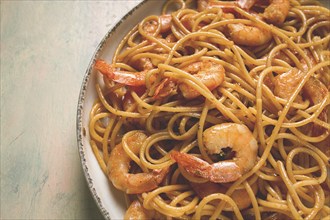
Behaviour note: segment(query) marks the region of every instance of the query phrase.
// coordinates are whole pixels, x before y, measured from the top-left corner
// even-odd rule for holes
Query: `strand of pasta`
[[[181,4],[181,8],[183,11],[186,7],[186,2],[183,0],[170,0],[168,1],[163,5],[162,10],[162,15],[167,14],[168,14],[168,8],[170,8],[170,5],[174,3],[177,4]],[[189,3],[188,1],[187,3]]]
[[[92,117],[91,118],[89,125],[89,132],[91,137],[98,142],[102,142],[103,141],[103,137],[99,135],[96,131],[96,125],[95,127],[96,122],[103,118],[111,116],[111,114],[107,113],[100,113]],[[104,131],[106,130],[102,129],[102,133],[106,132]]]
[[[248,183],[249,182],[244,181],[243,184],[250,198],[252,204],[253,210],[254,208],[255,218],[257,220],[261,220],[261,216],[259,208],[256,197],[251,187]]]
[[[92,150],[96,158],[98,163],[104,174],[107,174],[107,167],[105,162],[95,142],[96,141],[91,140],[90,142]]]
[[[155,125],[154,121],[157,121],[157,119],[170,116],[171,115],[165,112],[164,113],[157,111],[151,111],[150,114],[145,123],[146,127],[146,130],[151,134],[157,133],[160,132],[165,132],[166,130],[165,126],[163,129],[158,129],[154,127]]]
[[[201,113],[201,116],[199,120],[199,124],[197,134],[198,147],[204,160],[210,163],[212,163],[212,160],[208,155],[206,151],[206,149],[203,142],[203,132],[205,124],[205,120],[210,107],[210,103],[208,102],[206,102],[204,107]]]
[[[278,132],[286,114],[297,93],[296,91],[295,94],[292,95],[284,109],[282,115],[280,115],[277,126],[276,124],[275,126],[271,136],[262,155],[262,156],[258,162],[250,171],[245,174],[231,186],[227,192],[227,195],[230,195],[238,185],[242,183],[242,181],[243,181],[250,176],[255,172],[260,169],[260,168],[265,161],[269,154],[276,137],[276,135]],[[315,69],[319,68],[323,65],[318,64],[311,69],[302,80],[302,81],[298,86],[298,90],[299,92],[301,88],[307,80],[308,78]],[[224,205],[224,203],[220,203],[222,204],[217,207],[216,213],[221,212],[222,209]]]
[[[237,219],[239,220],[243,220],[243,217],[235,202],[228,196],[224,194],[219,193],[213,194],[212,194],[203,198],[198,205],[196,209],[195,215],[192,218],[201,219],[202,210],[204,206],[208,203],[213,200],[219,199],[225,202],[231,206],[232,207]],[[215,219],[218,217],[219,213],[215,211],[214,212],[210,218],[211,219]]]
[[[155,111],[175,112],[199,112],[201,108],[202,107],[180,107],[182,106],[176,107],[158,106],[154,106],[149,104],[145,102],[134,92],[133,91],[132,95],[135,101],[141,106],[147,109]]]
[[[109,156],[108,145],[109,136],[112,129],[115,123],[116,119],[116,117],[112,117],[111,119],[110,117],[110,121],[107,126],[104,133],[102,142],[102,146],[103,158],[106,164],[108,163]],[[111,149],[113,149],[112,147]]]
[[[122,127],[124,119],[123,118],[119,118],[119,119],[113,129],[111,133],[110,140],[110,148],[113,149],[115,147],[116,143],[118,137],[120,137],[120,130]]]
[[[176,217],[182,216],[185,212],[194,208],[197,204],[199,199],[196,196],[189,204],[185,206],[177,207],[172,206],[164,202],[159,196],[159,194],[170,191],[185,190],[189,189],[189,185],[168,185],[170,186],[166,186],[160,187],[148,193],[145,193],[142,195],[144,198],[143,204],[145,208],[152,206],[158,206],[157,211],[169,216]]]
[[[168,65],[162,64],[160,64],[159,67],[165,70],[172,71],[170,72],[166,72],[163,74],[167,77],[170,77],[180,79],[181,77],[182,82],[183,82],[193,88],[206,98],[212,103],[216,105],[217,109],[224,115],[228,117],[233,121],[237,123],[239,123],[239,119],[226,108],[222,103],[218,101],[205,85],[201,83],[198,79],[182,70],[173,67]]]
[[[157,30],[155,35],[148,38],[143,32],[131,31],[133,36],[126,35],[117,50],[123,50],[125,42],[141,48],[139,53],[130,53],[125,59],[134,62],[143,57],[150,57],[155,62],[162,62],[169,65],[177,64],[178,69],[196,60],[211,59],[223,65],[226,70],[226,80],[220,88],[211,93],[194,78],[184,77],[182,81],[200,92],[206,98],[206,102],[192,103],[172,100],[175,96],[159,101],[146,96],[141,97],[132,91],[132,96],[136,103],[130,113],[122,111],[120,105],[120,91],[117,91],[118,97],[108,97],[110,93],[101,93],[100,97],[103,107],[97,104],[91,117],[94,134],[90,137],[96,140],[102,138],[103,159],[96,143],[91,144],[102,170],[106,168],[108,138],[113,143],[119,140],[127,145],[125,135],[121,138],[120,131],[126,131],[127,119],[141,119],[147,122],[146,131],[151,134],[140,153],[144,159],[132,156],[132,160],[141,165],[146,173],[148,166],[142,165],[143,160],[153,165],[151,169],[159,168],[158,164],[173,163],[169,160],[167,149],[162,147],[162,141],[177,139],[178,143],[170,147],[183,152],[201,152],[203,159],[210,158],[206,153],[203,157],[203,141],[202,134],[204,127],[227,120],[221,118],[224,112],[233,114],[235,118],[228,117],[232,121],[247,124],[254,120],[260,120],[258,129],[252,127],[254,135],[258,134],[263,145],[260,158],[253,169],[234,182],[224,196],[215,196],[205,203],[205,197],[201,202],[189,188],[176,187],[180,173],[189,181],[196,181],[189,174],[185,174],[182,168],[172,174],[175,181],[165,189],[156,193],[150,197],[157,189],[142,195],[145,207],[154,209],[170,218],[186,218],[207,216],[213,218],[221,217],[228,218],[221,214],[224,205],[230,203],[229,197],[234,190],[244,185],[252,202],[252,208],[243,213],[254,213],[255,219],[261,219],[262,212],[279,212],[291,218],[302,218],[311,219],[324,217],[329,210],[329,206],[324,206],[324,192],[319,183],[325,181],[328,157],[312,144],[324,140],[329,135],[325,134],[315,137],[308,137],[298,128],[311,123],[317,124],[328,130],[330,125],[317,117],[329,105],[329,95],[320,103],[308,108],[309,102],[295,103],[294,99],[310,76],[317,75],[328,68],[330,62],[324,61],[312,68],[302,48],[316,48],[329,41],[330,37],[312,38],[313,30],[309,29],[307,40],[300,35],[314,24],[313,29],[322,28],[322,25],[317,25],[315,20],[307,20],[305,13],[312,13],[311,8],[300,6],[300,2],[290,1],[299,7],[292,8],[289,15],[294,21],[285,23],[285,30],[256,22],[260,27],[272,31],[275,40],[250,52],[239,47],[223,44],[227,40],[216,28],[240,21],[221,21],[221,10],[208,10],[196,15],[193,30],[199,28],[198,25],[209,20],[210,24],[198,34],[185,32],[180,19],[185,12],[172,17],[177,35],[182,37],[177,43],[160,45],[160,41],[156,38]],[[297,90],[289,100],[273,96],[273,92],[264,86],[262,78],[272,71],[284,72],[290,68],[289,64],[274,57],[277,51],[283,51],[295,64],[298,68],[303,69],[298,56],[303,56],[310,68]],[[165,71],[161,63],[159,70],[147,73],[147,87],[153,96],[153,90],[162,77],[174,75],[182,79],[182,73],[170,70]],[[245,181],[252,175],[266,184],[266,192],[262,186],[260,190],[266,197],[265,201],[254,195],[251,184]],[[143,46],[133,43],[141,36],[169,53],[163,57],[149,52],[154,46]],[[272,182],[288,183],[296,194],[288,193],[285,201],[282,197],[279,186],[271,187]],[[185,57],[184,43],[199,37],[199,41],[188,44],[196,51]],[[305,204],[314,203],[313,207],[295,206],[298,200]],[[298,111],[294,117],[287,114],[290,108]],[[115,63],[116,67],[133,70],[121,63]],[[233,212],[237,218],[243,218],[238,208]],[[213,200],[222,200],[217,207],[210,205]],[[244,24],[254,24],[254,20],[242,19]],[[151,152],[154,149],[160,159],[153,159]],[[287,161],[282,167],[274,160]],[[258,55],[267,53],[266,58],[258,59]],[[110,121],[114,115],[119,118],[118,122]],[[151,83],[150,76],[156,77],[156,83]],[[186,3],[181,0],[179,4],[184,9]],[[259,65],[249,72],[250,65]],[[158,123],[168,123],[167,126],[157,126]],[[156,19],[160,30],[160,17]],[[272,128],[272,134],[268,133],[267,128]],[[266,69],[272,64],[278,67]],[[195,122],[193,118],[199,118],[199,124]],[[100,115],[107,111],[111,112],[106,115]],[[103,102],[107,103],[111,108],[106,107]],[[219,42],[221,51],[216,46]],[[297,50],[297,55],[290,51]],[[218,122],[211,122],[218,117]],[[305,163],[306,168],[299,166]],[[114,86],[106,83],[107,87]],[[150,17],[152,21],[157,17]],[[294,161],[295,154],[298,160]],[[144,198],[149,198],[148,203]],[[197,134],[197,140],[193,139]],[[203,35],[209,32],[208,36]],[[213,114],[211,118],[208,114]],[[284,172],[277,176],[279,172]]]
[[[301,201],[296,191],[294,186],[287,175],[287,173],[283,163],[281,161],[277,161],[279,172],[279,173],[283,180],[287,188],[289,193],[288,194],[290,201],[292,197],[294,202],[301,211],[305,214],[311,213],[312,209],[305,206]],[[294,206],[289,209],[293,210]],[[289,204],[290,204],[289,200],[288,203]]]
[[[296,142],[303,146],[308,148],[317,153],[324,162],[325,163],[327,163],[328,159],[328,157],[319,149],[311,144],[296,137],[295,135],[287,133],[279,133],[276,139],[288,139]]]
[[[250,120],[251,122],[255,122],[256,120],[256,119],[247,107],[237,98],[230,92],[223,88],[221,88],[219,89],[222,94],[230,99],[235,103],[237,104],[239,108],[240,108],[244,111],[246,115]]]
[[[305,14],[299,9],[295,7],[294,7],[290,9],[290,12],[292,12],[299,16],[300,17],[300,21],[302,22],[300,30],[297,32],[290,32],[282,30],[281,31],[286,35],[290,37],[296,37],[301,36],[306,32],[307,28],[307,19]]]
[[[140,160],[142,165],[150,169],[161,169],[169,166],[174,163],[174,162],[168,159],[169,157],[168,155],[164,157],[161,159],[159,164],[153,164],[148,161],[146,157],[146,154],[148,154],[150,147],[155,143],[164,140],[170,140],[171,138],[171,136],[166,132],[162,132],[160,133],[154,134],[148,137],[141,147],[140,150]]]
[[[142,42],[131,48],[127,50],[126,50],[120,54],[117,55],[116,53],[114,57],[113,58],[113,63],[116,63],[118,59],[119,60],[123,60],[124,56],[125,58],[126,56],[134,51],[140,49],[138,48],[142,48],[148,45],[148,40],[147,42],[146,40]],[[118,51],[119,49],[121,47],[118,47]]]
[[[99,84],[96,85],[96,90],[99,97],[104,107],[111,113],[115,115],[121,116],[134,118],[147,117],[146,115],[142,115],[138,113],[128,112],[119,110],[114,108],[110,105],[108,103],[103,95],[101,88]]]
[[[91,119],[96,115],[100,113],[104,112],[104,108],[102,108],[102,103],[99,102],[99,100],[96,100],[93,105],[91,110],[89,116]],[[95,122],[93,126],[95,128],[94,130],[101,133],[104,133],[105,130],[104,125],[103,127],[101,123],[99,123]]]
[[[201,32],[197,32],[189,34],[185,36],[178,40],[174,46],[172,47],[170,52],[168,55],[167,60],[163,63],[165,64],[169,64],[171,60],[179,46],[181,46],[184,42],[198,37],[202,37],[217,38],[221,41],[221,45],[228,46],[233,46],[233,42],[231,41],[230,41],[224,37],[214,33],[209,32],[205,32],[199,31]]]
[[[304,111],[298,111],[297,113],[302,115],[306,118],[299,121],[292,120],[292,122],[284,122],[282,125],[283,128],[294,128],[303,126],[311,122],[313,122],[327,129],[330,129],[330,125],[327,123],[317,118],[323,108],[321,107],[322,108],[318,108],[317,112],[315,112],[311,115],[310,115]],[[275,125],[276,123],[276,119],[271,119],[273,118],[268,117],[264,114],[261,115],[262,119],[262,123],[267,125],[271,124]],[[257,111],[253,108],[249,108],[250,111],[255,115],[257,115]],[[316,105],[317,107],[321,106],[325,106],[327,103],[328,102],[323,102]]]
[[[308,58],[307,56],[302,49],[298,46],[287,36],[283,33],[282,33],[280,29],[273,26],[271,26],[260,20],[256,18],[252,15],[237,7],[235,7],[235,11],[248,18],[252,21],[259,25],[263,28],[269,31],[270,31],[277,36],[280,37],[286,41],[287,43],[292,49],[296,50],[299,55],[305,60],[309,68],[310,66],[311,68],[311,62]]]
[[[192,137],[197,133],[198,127],[198,123],[195,123],[188,131],[184,131],[186,132],[179,135],[175,134],[176,133],[172,130],[175,128],[174,124],[176,120],[180,117],[184,116],[188,116],[196,118],[199,118],[200,114],[192,113],[178,113],[180,114],[176,114],[169,120],[168,125],[168,130],[169,134],[173,139],[178,140],[184,140]]]
[[[325,181],[327,176],[327,170],[326,166],[318,154],[307,148],[294,148],[288,155],[288,157],[286,161],[286,168],[289,179],[294,183],[296,182],[293,172],[293,159],[297,154],[302,153],[306,153],[308,154],[315,159],[319,166],[321,171],[321,176],[318,178],[314,178],[314,180],[317,180],[318,184],[319,184]]]
[[[136,31],[138,27],[138,25],[135,26],[135,27],[130,30],[120,42],[115,51],[114,54],[112,61],[112,63],[115,63],[117,61],[118,57],[118,55],[123,48],[125,44],[128,40],[132,34],[132,33],[136,32]],[[148,42],[144,42],[144,45],[148,44],[146,43]]]

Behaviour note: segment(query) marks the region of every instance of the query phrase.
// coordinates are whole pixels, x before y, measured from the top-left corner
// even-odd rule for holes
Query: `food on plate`
[[[330,11],[315,0],[246,0],[228,1],[206,0],[170,0],[165,2],[161,14],[148,16],[141,21],[123,38],[112,56],[112,60],[98,58],[93,65],[94,71],[98,78],[95,88],[98,96],[90,113],[89,132],[93,151],[110,184],[125,193],[131,202],[125,215],[126,219],[324,219],[330,215],[330,114],[330,60]]]

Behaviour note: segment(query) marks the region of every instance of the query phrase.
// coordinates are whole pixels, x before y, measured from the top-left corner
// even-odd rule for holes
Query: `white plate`
[[[110,61],[117,46],[126,33],[134,27],[137,23],[147,16],[152,14],[159,15],[165,0],[144,0],[134,8],[124,17],[117,23],[113,29],[109,31],[100,43],[90,63],[83,80],[78,103],[77,116],[77,136],[79,152],[81,159],[82,165],[88,185],[95,200],[105,219],[122,219],[127,208],[124,195],[123,193],[115,189],[101,170],[93,153],[89,142],[90,138],[88,130],[89,117],[89,113],[92,107],[94,101],[97,97],[95,89],[95,83],[98,76],[92,68],[96,59],[104,59]],[[329,8],[330,4],[330,1],[322,0],[323,4]]]
[[[123,193],[115,189],[101,170],[92,150],[89,142],[90,138],[88,125],[89,123],[89,114],[93,104],[97,96],[95,89],[95,82],[100,79],[97,73],[93,70],[93,66],[96,59],[102,59],[110,61],[117,46],[128,31],[132,29],[137,23],[147,16],[154,14],[156,15],[161,13],[161,9],[165,1],[158,0],[156,1],[150,0],[142,1],[142,2],[134,8],[117,23],[112,30],[109,31],[100,43],[90,63],[83,80],[78,103],[77,116],[77,136],[79,153],[81,158],[82,165],[86,179],[92,194],[105,219],[122,219],[127,208],[124,195]]]

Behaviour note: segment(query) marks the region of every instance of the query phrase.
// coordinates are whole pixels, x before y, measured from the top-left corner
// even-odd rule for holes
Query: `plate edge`
[[[98,45],[93,55],[85,73],[83,79],[79,95],[77,107],[76,120],[76,131],[78,150],[82,167],[87,184],[93,198],[102,214],[105,219],[110,219],[110,213],[105,209],[99,196],[96,190],[93,186],[93,180],[90,176],[87,165],[85,156],[84,145],[82,141],[84,131],[83,130],[84,128],[82,124],[83,108],[85,101],[86,90],[92,70],[92,67],[95,62],[96,58],[104,46],[106,42],[123,22],[140,7],[150,0],[143,0],[133,8],[121,18],[106,34],[102,39]]]

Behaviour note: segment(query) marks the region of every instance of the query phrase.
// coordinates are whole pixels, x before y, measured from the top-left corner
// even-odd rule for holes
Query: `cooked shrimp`
[[[212,182],[221,183],[231,182],[236,180],[253,167],[257,159],[257,155],[258,145],[256,140],[250,130],[245,125],[233,123],[224,123],[222,124],[216,125],[209,128],[204,131],[203,136],[205,147],[209,154],[220,154],[224,148],[231,148],[234,153],[235,151],[235,157],[231,160],[225,160],[210,164],[203,160],[189,154],[172,151],[170,155],[173,160],[174,160],[189,173],[193,175],[207,179]]]
[[[228,189],[224,185],[216,183],[211,182],[201,183],[197,183],[191,182],[190,184],[193,189],[200,198],[203,198],[209,195],[216,193],[220,193],[224,194],[226,193]],[[240,210],[244,209],[250,206],[251,205],[251,201],[249,196],[246,190],[244,189],[236,189],[231,195],[231,197],[235,202]],[[233,211],[232,207],[228,204],[226,204],[225,208],[224,206],[224,211]],[[256,194],[257,190],[257,184],[254,184],[251,186],[254,193]]]
[[[285,72],[276,76],[273,81],[274,87],[274,94],[277,96],[288,100],[293,94],[308,70],[308,66],[305,60],[301,60],[302,66],[302,70],[296,69],[298,68],[293,68],[287,72]],[[295,101],[300,102],[303,98],[307,99],[314,105],[321,103],[325,99],[329,92],[326,86],[319,80],[312,75],[306,82],[302,89],[302,94],[298,95]],[[313,124],[311,130],[313,135],[319,135],[324,132],[324,128],[316,124]],[[326,109],[320,113],[319,118],[327,123],[327,111]],[[306,52],[308,57],[313,65],[315,65],[315,61],[308,52]]]
[[[311,76],[304,86],[303,89],[303,96],[309,99],[311,103],[315,105],[321,103],[327,95],[329,91],[326,85],[325,85],[318,79],[313,76]],[[311,62],[311,66],[315,66],[316,62],[309,51],[305,51],[310,62]],[[309,70],[306,60],[302,59],[301,61],[303,69],[304,72],[308,72]]]
[[[269,4],[261,15],[264,18],[270,23],[277,25],[278,25],[282,24],[285,20],[289,12],[290,6],[290,1],[288,0],[268,0]],[[265,1],[249,0],[237,0],[238,6],[246,10],[248,10],[258,2],[261,3],[265,3]]]
[[[259,46],[264,44],[268,42],[272,39],[272,32],[268,30],[258,26],[252,26],[244,24],[238,23],[234,23],[232,24],[228,24],[227,27],[230,36],[233,41],[237,44],[247,46]],[[257,19],[262,20],[262,19],[263,18],[256,14],[253,14]]]
[[[254,26],[250,26],[243,24],[238,24],[229,24],[227,25],[231,38],[236,44],[248,46],[259,46],[264,44],[268,42],[272,39],[272,33],[269,31],[265,29],[258,27]]]
[[[180,21],[181,21],[183,25],[187,30],[192,31],[192,30],[194,23],[194,19],[193,21],[194,14],[187,14],[183,16]]]
[[[131,61],[129,62],[130,66],[131,66],[135,69],[140,71],[153,69],[154,68],[153,63],[152,63],[150,58],[145,57],[143,58],[137,59],[133,61]]]
[[[225,74],[225,71],[222,65],[209,60],[205,60],[201,61],[195,62],[189,65],[182,69],[183,70],[191,74],[199,80],[210,90],[212,90],[218,87],[223,82]],[[179,86],[183,96],[188,99],[197,98],[200,94],[199,92],[192,88],[188,85],[182,82]]]
[[[163,98],[168,96],[173,93],[176,93],[177,89],[177,84],[172,80],[168,78],[166,78],[162,80],[158,86],[157,86],[153,97],[156,99]]]
[[[238,5],[236,1],[224,1],[206,0],[198,0],[197,3],[197,10],[200,11],[207,10],[205,9],[212,8],[220,8],[225,12],[234,12],[234,7],[237,7]]]
[[[227,26],[229,34],[232,40],[237,44],[247,46],[259,46],[264,44],[268,42],[272,39],[272,35],[271,31],[265,29],[260,27],[247,25],[237,23],[239,24],[228,24]],[[269,0],[269,4],[263,13],[258,15],[256,12],[250,12],[260,20],[265,20],[270,23],[277,25],[282,24],[285,20],[289,12],[290,6],[289,0]],[[225,12],[235,12],[234,8],[239,7],[245,10],[249,10],[252,6],[256,4],[257,0],[243,0],[231,1],[227,2],[223,1],[202,0],[198,2],[198,9],[199,11],[214,7],[219,7]]]
[[[230,161],[220,162],[212,164],[207,163],[207,162],[192,155],[175,151],[170,152],[170,157],[174,160],[189,173],[193,175],[207,179],[212,182],[222,183],[227,182],[231,182],[236,180],[241,177],[240,169],[234,162]]]
[[[197,10],[199,11],[203,11],[209,7],[209,0],[197,0]]]
[[[139,173],[133,174],[129,173],[130,167],[131,158],[127,155],[124,149],[121,144],[118,144],[111,152],[109,159],[108,170],[108,175],[109,179],[117,189],[124,191],[128,194],[136,194],[146,192],[154,189],[162,182],[168,171],[168,167],[160,170],[154,170],[149,173]],[[132,152],[136,155],[139,151],[140,147],[146,139],[147,137],[144,133],[137,131],[126,139]]]
[[[169,34],[168,34],[165,39],[166,41],[166,42],[170,43],[174,43],[178,40],[177,39],[173,33]]]
[[[198,11],[200,11],[213,7],[218,7],[222,8],[225,12],[234,12],[233,8],[235,7],[239,7],[245,10],[249,10],[257,3],[263,4],[268,3],[268,5],[265,9],[263,13],[261,15],[264,19],[270,23],[277,25],[281,25],[285,20],[289,12],[290,8],[290,1],[288,0],[270,0],[266,1],[256,0],[239,0],[226,2],[226,1],[203,0],[199,0],[198,3]]]
[[[171,27],[172,20],[172,16],[169,14],[165,14],[167,15],[163,15],[159,16],[160,26],[160,33],[165,33],[169,31]],[[152,35],[155,33],[158,27],[158,21],[152,20],[145,22],[143,26],[143,29],[147,34]]]
[[[124,216],[124,220],[147,220],[152,218],[153,216],[153,211],[150,211],[144,208],[140,201],[136,200],[134,201],[133,201],[127,210]]]
[[[314,105],[317,104],[321,103],[327,95],[329,91],[328,90],[327,88],[321,81],[314,77],[310,77],[309,79],[304,86],[303,91],[304,96],[308,98]]]
[[[280,74],[275,77],[274,78],[274,94],[279,97],[285,99],[289,100],[289,99],[295,91],[302,79],[304,75],[304,73],[298,69],[297,68],[293,68],[287,72]]]
[[[127,92],[128,93],[124,93],[126,94],[124,95],[122,104],[123,110],[127,111],[127,110],[131,109],[135,102],[135,101],[132,96],[131,93]]]
[[[237,2],[238,6],[242,8],[243,9],[248,10],[258,1],[256,0],[237,0]]]
[[[278,25],[282,24],[285,20],[289,12],[290,6],[290,1],[288,0],[270,0],[270,3],[268,7],[267,7],[262,15],[268,22],[273,24]]]
[[[321,81],[314,77],[310,77],[308,81],[305,84],[303,88],[303,97],[307,98],[309,99],[311,103],[315,105],[320,103],[325,99],[329,92],[327,88]],[[320,135],[326,131],[323,127],[316,124],[312,124],[312,135],[315,136]],[[320,119],[326,122],[328,121],[328,120],[327,107],[325,107],[323,111],[320,113],[319,118]]]
[[[115,82],[120,83],[125,85],[136,86],[141,86],[145,85],[146,75],[146,74],[148,70],[144,70],[139,72],[133,72],[118,70],[116,70],[114,66],[110,64],[109,64],[103,60],[96,60],[94,67],[109,79],[114,81]]]
[[[160,32],[163,33],[164,33],[168,32],[171,28],[172,20],[172,16],[169,14],[164,14],[166,15],[162,15],[160,16],[161,28]]]

